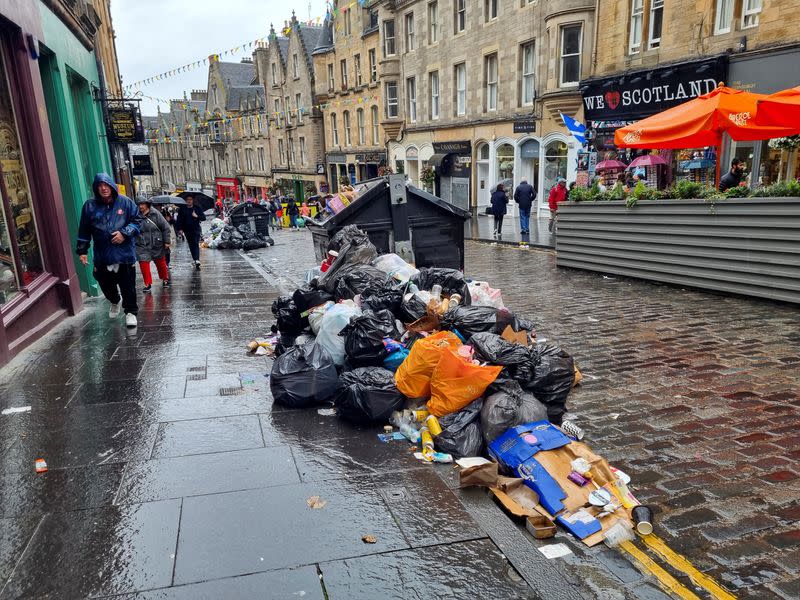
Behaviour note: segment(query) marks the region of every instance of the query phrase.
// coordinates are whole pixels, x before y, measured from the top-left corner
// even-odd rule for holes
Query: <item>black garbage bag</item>
[[[359,235],[353,238],[350,242],[343,246],[338,250],[339,254],[327,271],[320,276],[318,280],[318,286],[326,290],[330,293],[335,293],[337,284],[342,272],[347,268],[356,265],[369,265],[377,256],[377,252],[374,246],[369,240],[363,232],[360,233],[364,235]],[[385,278],[388,276],[381,272]]]
[[[448,297],[453,294],[458,294],[462,296],[461,305],[471,305],[471,297],[467,283],[462,272],[455,269],[431,267],[423,267],[419,269],[419,273],[413,276],[410,280],[421,290],[425,290],[430,291],[435,284],[442,286],[442,294]]]
[[[366,309],[375,311],[384,310],[388,310],[394,314],[397,313],[403,298],[404,288],[398,285],[391,279],[382,280],[372,280],[361,293],[362,309]]]
[[[509,324],[516,332],[518,324],[512,312],[507,309],[497,309],[493,307],[479,306],[466,306],[458,305],[445,312],[441,319],[441,324],[444,329],[457,330],[468,342],[473,335],[482,332],[500,334]]]
[[[252,250],[261,248],[265,248],[267,245],[265,241],[256,237],[254,237],[244,241],[242,244],[242,250]]]
[[[275,360],[271,373],[270,386],[275,403],[290,408],[303,408],[330,401],[338,391],[339,379],[336,367],[326,350],[316,344],[310,343],[305,345],[293,346]]]
[[[536,398],[547,407],[547,414],[550,421],[555,424],[560,424],[566,411],[566,399],[573,386],[575,377],[574,359],[560,347],[549,344],[538,344],[532,349],[531,353],[533,368],[533,376],[522,384],[525,389],[533,393]]]
[[[503,389],[488,396],[483,405],[481,412],[481,427],[484,441],[487,445],[509,428],[525,423],[543,420],[547,418],[547,408],[535,398],[533,394],[524,390],[517,382],[511,380]]]
[[[503,370],[495,383],[504,382],[511,378],[527,381],[531,378],[533,371],[533,365],[529,348],[525,346],[505,340],[499,335],[489,332],[481,332],[473,335],[469,340],[475,351],[475,357],[479,360],[495,365],[504,366]]]
[[[235,238],[232,236],[230,241],[228,242],[231,248],[236,249],[240,249],[243,247],[243,243],[244,243],[242,239]]]
[[[427,314],[427,308],[424,302],[417,296],[413,294],[407,294],[401,302],[397,314],[400,321],[405,324],[409,324],[414,322]]]
[[[355,241],[358,244],[369,243],[368,235],[362,230],[355,225],[351,224],[344,227],[335,234],[329,241],[327,249],[339,252],[344,247]]]
[[[333,296],[324,290],[316,288],[310,285],[304,285],[294,291],[292,298],[298,309],[302,314],[310,309],[334,300]]]
[[[231,240],[237,240],[242,241],[246,238],[245,237],[242,233],[235,228],[231,227],[231,229],[230,236]]]
[[[484,444],[479,421],[484,402],[483,398],[478,398],[462,409],[439,418],[439,423],[442,428],[442,433],[435,440],[436,447],[439,451],[452,454],[457,458],[468,456],[480,456]]]
[[[339,335],[345,338],[344,345],[348,363],[353,366],[379,366],[388,353],[383,342],[384,337],[393,338],[397,337],[393,314],[386,310],[374,312],[366,310],[360,315],[351,318],[350,323],[343,328]]]
[[[296,336],[302,332],[308,325],[308,319],[302,317],[293,299],[288,297],[280,297],[273,302],[271,309],[274,316],[276,317],[278,329],[282,335]]]
[[[334,294],[337,301],[348,299],[352,299],[357,295],[362,293],[371,283],[385,283],[389,277],[384,272],[368,264],[356,264],[344,268],[340,271],[336,281],[335,294]]]
[[[246,239],[252,238],[254,234],[250,228],[248,224],[243,223],[235,227],[238,232]]]
[[[339,389],[334,400],[338,416],[355,423],[366,424],[388,422],[391,413],[397,410],[401,410],[405,402],[405,397],[396,389],[393,372],[381,368],[356,368],[341,375]]]

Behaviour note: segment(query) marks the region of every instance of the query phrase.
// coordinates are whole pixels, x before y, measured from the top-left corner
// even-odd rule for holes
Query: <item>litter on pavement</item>
[[[3,410],[0,414],[5,415],[15,414],[20,413],[28,412],[31,410],[31,406],[25,406],[21,407],[11,407]]]
[[[333,406],[338,417],[358,425],[384,428],[377,436],[380,443],[410,445],[414,458],[427,463],[453,463],[460,471],[460,486],[482,486],[512,518],[521,519],[532,536],[541,540],[554,535],[557,525],[591,547],[607,538],[611,546],[624,541],[635,526],[641,534],[652,530],[652,513],[640,505],[628,487],[632,478],[615,469],[584,442],[584,430],[573,420],[565,420],[568,395],[583,378],[572,356],[556,344],[537,339],[534,322],[504,305],[501,292],[488,282],[470,281],[460,270],[430,267],[415,268],[396,254],[379,254],[365,232],[349,224],[330,238],[325,263],[309,272],[302,287],[272,303],[276,323],[268,343],[275,355],[270,384],[275,404],[290,408],[319,407],[319,414]],[[570,553],[562,543],[539,548],[550,559]],[[256,339],[249,347],[261,348],[264,341]],[[312,509],[321,500],[308,499]]]

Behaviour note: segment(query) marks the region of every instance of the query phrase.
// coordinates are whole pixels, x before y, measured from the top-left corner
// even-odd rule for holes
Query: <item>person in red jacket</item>
[[[551,216],[548,225],[549,232],[552,232],[554,227],[554,223],[557,216],[558,207],[558,203],[565,201],[567,197],[566,179],[562,178],[558,178],[556,185],[552,187],[549,193],[548,202]]]

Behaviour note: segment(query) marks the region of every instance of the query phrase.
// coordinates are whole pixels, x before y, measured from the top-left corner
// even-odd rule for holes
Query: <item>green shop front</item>
[[[81,36],[81,32],[71,31],[44,3],[38,2],[43,34],[39,44],[40,56],[38,61],[50,129],[68,230],[74,245],[82,205],[92,193],[91,186],[95,173],[101,172],[112,173],[101,103],[95,98],[101,81],[94,51]],[[82,266],[73,252],[72,259],[79,280],[81,290],[93,296],[100,292],[92,274],[92,264]]]

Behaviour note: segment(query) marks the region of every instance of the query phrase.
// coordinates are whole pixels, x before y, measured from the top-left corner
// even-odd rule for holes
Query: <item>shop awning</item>
[[[765,95],[750,93],[721,85],[713,91],[625,127],[618,129],[615,134],[615,145],[621,148],[669,149],[696,148],[719,145],[725,132],[736,141],[761,140],[790,135],[797,129],[757,126],[754,121],[757,101],[763,99]]]
[[[450,153],[436,153],[431,156],[428,162],[432,166],[436,169],[439,170],[444,160]]]
[[[757,102],[756,124],[768,126],[793,126],[795,129],[795,134],[800,134],[800,85],[798,87],[787,89],[765,97]]]

